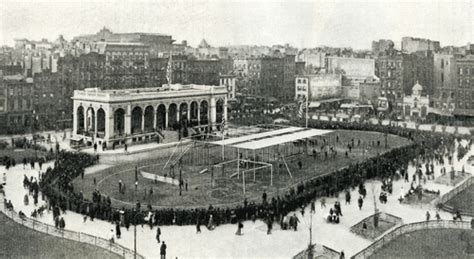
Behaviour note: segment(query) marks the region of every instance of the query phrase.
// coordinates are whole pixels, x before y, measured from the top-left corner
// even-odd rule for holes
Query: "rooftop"
[[[218,95],[227,95],[227,90],[225,86],[196,85],[192,84],[189,85],[173,84],[169,86],[166,85],[160,88],[145,88],[123,89],[113,89],[105,90],[98,88],[87,88],[83,90],[75,90],[72,99],[77,100],[108,102],[124,102],[155,99],[172,99],[182,97]]]

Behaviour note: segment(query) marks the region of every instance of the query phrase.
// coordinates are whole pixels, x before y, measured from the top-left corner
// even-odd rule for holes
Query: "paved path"
[[[195,234],[195,226],[162,226],[162,238],[168,245],[168,258],[235,258],[239,257],[256,258],[290,258],[307,247],[309,240],[309,211],[307,207],[304,218],[299,211],[294,213],[300,218],[301,224],[298,231],[282,231],[275,228],[272,235],[266,235],[266,225],[262,222],[244,222],[244,236],[235,236],[236,226],[231,224],[220,226],[213,231],[208,231],[204,226],[201,234]],[[368,194],[361,212],[357,206],[357,189],[351,192],[353,202],[349,205],[344,205],[344,195],[340,194],[343,216],[339,225],[327,224],[324,219],[328,214],[329,208],[335,202],[336,198],[326,199],[328,207],[321,210],[318,199],[316,205],[317,210],[313,220],[313,241],[325,245],[339,251],[343,249],[348,257],[352,255],[369,245],[371,241],[362,238],[350,232],[348,228],[374,212],[371,185],[373,184],[377,198],[380,191],[380,181],[367,181],[366,186]],[[405,223],[415,222],[425,220],[425,214],[428,209],[434,218],[435,208],[431,205],[411,205],[399,204],[397,199],[401,185],[408,191],[409,184],[398,180],[394,184],[394,194],[388,198],[388,204],[377,205],[380,210],[401,217]],[[7,171],[6,198],[12,201],[16,211],[22,210],[26,215],[30,215],[34,207],[31,201],[29,206],[23,205],[23,197],[27,192],[22,185],[23,175],[32,176],[38,176],[38,170],[24,169],[21,164]],[[67,229],[79,231],[106,238],[112,227],[110,223],[98,220],[83,222],[81,215],[71,212],[64,215]],[[159,254],[159,246],[155,239],[155,229],[138,226],[137,231],[137,246],[139,252],[149,258],[157,258]],[[117,242],[133,250],[133,227],[128,232],[122,228],[122,238]],[[437,184],[430,180],[426,185],[428,189],[439,189],[443,195],[453,187]],[[464,164],[467,172],[472,171],[471,166],[467,165],[466,160],[472,153],[472,149],[463,160],[454,164],[459,171]],[[38,220],[53,225],[52,213],[48,213]],[[451,215],[442,211],[439,213],[443,219],[451,219]],[[440,165],[435,165],[435,172],[438,177]],[[414,168],[410,167],[408,173],[413,174]],[[6,169],[0,166],[0,172]],[[48,163],[44,168],[52,164]]]

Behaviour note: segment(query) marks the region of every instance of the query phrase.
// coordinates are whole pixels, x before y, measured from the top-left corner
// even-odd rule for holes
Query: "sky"
[[[95,33],[105,26],[114,32],[145,32],[169,34],[177,41],[187,40],[189,45],[196,46],[204,37],[211,46],[242,45],[271,45],[288,43],[298,48],[319,46],[350,47],[357,49],[370,49],[372,40],[381,39],[392,39],[398,47],[402,37],[407,36],[426,38],[440,41],[442,46],[451,45],[464,45],[469,42],[474,43],[474,0],[418,0],[414,1],[376,0],[266,0],[255,1],[246,0],[232,1],[186,0],[101,0],[88,0],[84,1],[70,0],[20,0],[16,1],[0,0],[0,45],[14,45],[13,38],[25,38],[33,40],[47,39],[54,40],[61,34],[68,40],[77,35]]]

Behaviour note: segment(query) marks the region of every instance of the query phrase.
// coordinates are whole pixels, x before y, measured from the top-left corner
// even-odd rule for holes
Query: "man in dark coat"
[[[121,237],[121,233],[120,224],[118,221],[116,224],[116,233],[117,239],[120,239]]]
[[[161,246],[160,249],[160,255],[161,259],[165,259],[166,257],[166,249],[167,247],[164,241],[163,241]]]

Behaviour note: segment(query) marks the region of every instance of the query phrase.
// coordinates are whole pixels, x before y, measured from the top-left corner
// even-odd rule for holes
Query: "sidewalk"
[[[168,246],[168,258],[238,258],[242,257],[253,258],[290,258],[307,247],[309,240],[309,208],[305,208],[304,218],[299,211],[295,212],[300,220],[298,231],[280,231],[275,223],[272,235],[266,235],[266,225],[260,221],[253,223],[248,221],[244,222],[243,236],[235,236],[236,225],[225,225],[217,227],[214,231],[208,231],[203,225],[201,234],[195,234],[195,226],[161,226],[162,238]],[[372,242],[350,232],[350,227],[374,212],[374,204],[372,198],[372,184],[377,200],[377,206],[379,210],[401,217],[405,223],[423,221],[427,210],[434,216],[436,209],[432,204],[414,205],[399,204],[398,200],[400,187],[409,190],[409,184],[400,179],[394,182],[393,195],[388,197],[388,204],[378,204],[378,195],[382,184],[378,181],[370,181],[366,182],[368,194],[360,211],[357,206],[358,189],[351,191],[352,201],[351,205],[345,205],[343,193],[339,195],[343,216],[340,224],[327,224],[324,219],[337,198],[326,198],[327,207],[321,210],[319,200],[316,201],[316,213],[313,218],[313,242],[325,245],[337,251],[344,250],[347,258],[367,246]],[[16,211],[22,210],[28,217],[34,208],[31,201],[29,206],[23,205],[23,196],[28,192],[22,187],[23,174],[38,177],[38,170],[24,169],[21,164],[7,171],[7,184],[5,188],[6,198],[11,200],[14,205]],[[68,212],[64,216],[66,223],[66,229],[83,232],[105,238],[113,227],[111,223],[98,220],[83,222],[83,216],[72,212]],[[156,228],[151,230],[146,226],[137,226],[137,243],[138,251],[148,258],[156,258],[159,253],[159,246],[155,238]],[[128,231],[122,227],[122,237],[117,242],[133,250],[133,227]],[[442,195],[454,187],[434,183],[432,179],[427,184],[425,188],[439,190]],[[464,164],[466,172],[472,172],[472,167],[466,164],[466,160],[474,151],[470,150],[463,160],[454,162],[454,168],[460,170]],[[52,213],[47,213],[39,220],[49,224],[53,224]],[[452,219],[451,214],[440,211],[441,219]],[[435,165],[435,172],[438,177],[440,165]],[[410,179],[415,169],[409,166]],[[53,166],[51,162],[43,167]],[[0,172],[6,169],[0,167]]]

